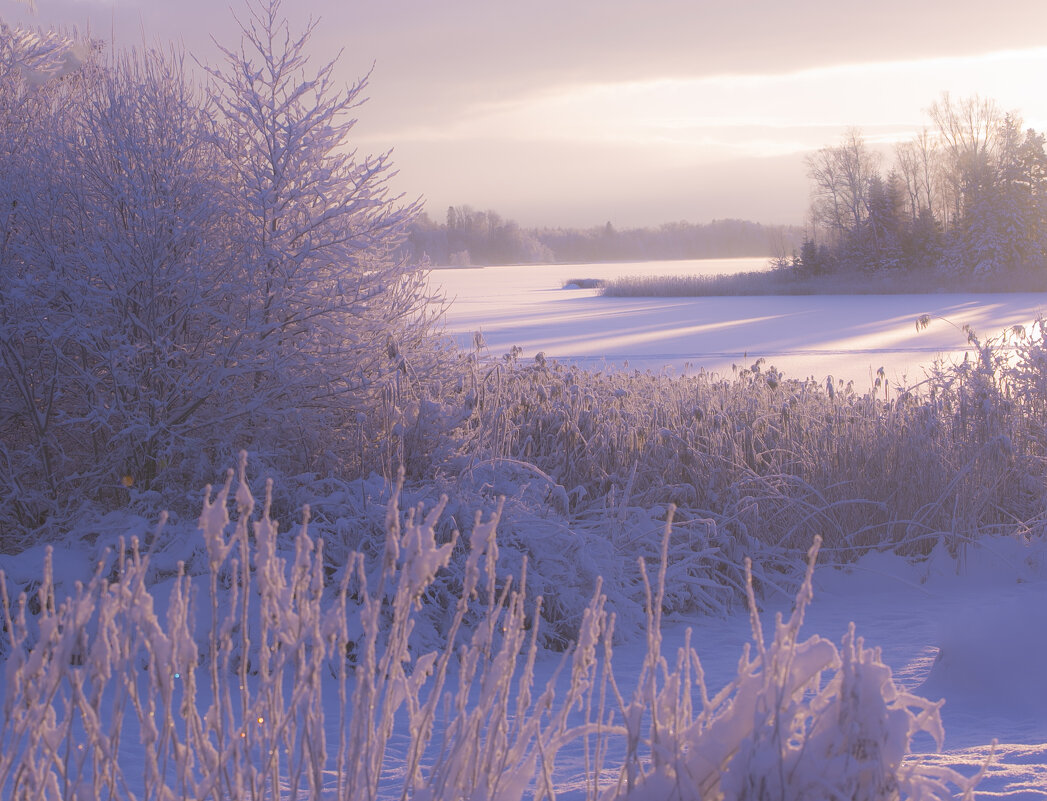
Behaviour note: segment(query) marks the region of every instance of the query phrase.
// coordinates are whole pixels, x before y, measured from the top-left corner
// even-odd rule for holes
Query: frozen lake
[[[969,347],[962,327],[969,324],[981,337],[994,336],[1010,326],[1029,323],[1047,310],[1047,293],[678,298],[602,298],[596,289],[563,289],[565,282],[575,279],[674,274],[689,275],[766,269],[768,260],[760,258],[600,264],[528,265],[434,270],[430,280],[452,301],[447,314],[446,329],[462,346],[471,348],[475,332],[481,332],[489,352],[498,356],[519,345],[524,359],[543,351],[547,357],[569,360],[592,367],[627,365],[631,368],[729,374],[733,365],[749,367],[760,356],[791,377],[835,378],[853,381],[860,390],[869,386],[881,366],[893,384],[913,385],[924,378],[924,368],[940,358],[962,360]],[[918,333],[915,322],[924,313],[933,317],[929,327]]]

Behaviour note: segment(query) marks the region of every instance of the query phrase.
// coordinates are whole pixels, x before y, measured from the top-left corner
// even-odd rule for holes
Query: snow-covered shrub
[[[739,801],[779,798],[791,801],[915,799],[942,801],[954,798],[953,787],[960,788],[965,799],[972,799],[977,778],[970,780],[951,769],[925,764],[909,757],[910,740],[920,732],[931,735],[940,751],[944,738],[939,705],[898,689],[876,651],[866,648],[851,626],[838,651],[833,643],[816,635],[801,641],[799,633],[812,592],[811,581],[818,541],[809,554],[808,570],[789,619],[776,618],[773,639],[766,644],[750,583],[750,601],[755,654],[745,647],[736,678],[712,698],[707,692],[699,658],[687,642],[672,670],[651,646],[635,696],[624,710],[629,756],[617,785],[602,796],[605,801],[684,801],[688,799]],[[658,617],[654,617],[651,638],[657,644]],[[648,718],[646,737],[640,732],[644,715]],[[641,743],[650,751],[641,759]],[[696,689],[699,695],[697,709],[692,696]]]
[[[216,495],[208,487],[198,523],[209,567],[205,590],[181,570],[167,584],[168,598],[146,584],[150,556],[135,541],[66,598],[56,598],[48,556],[34,612],[24,594],[12,605],[0,573],[6,637],[0,720],[0,795],[15,799],[208,798],[487,799],[554,798],[557,754],[567,747],[584,748],[588,799],[736,799],[761,797],[944,800],[949,782],[969,792],[971,783],[952,771],[922,764],[907,755],[911,736],[925,730],[942,743],[938,705],[898,691],[877,656],[848,634],[841,651],[817,636],[800,642],[799,629],[810,596],[813,556],[793,613],[765,645],[749,584],[757,654],[743,653],[736,679],[710,699],[698,658],[688,643],[670,670],[661,654],[661,625],[672,509],[665,524],[657,589],[648,591],[647,653],[635,691],[626,702],[612,671],[614,616],[607,611],[599,580],[559,674],[536,687],[539,611],[526,602],[524,570],[517,588],[496,578],[498,514],[474,526],[443,643],[429,651],[412,632],[436,576],[448,566],[457,538],[438,540],[435,523],[445,504],[401,515],[395,495],[388,504],[383,562],[375,573],[354,553],[336,584],[326,587],[322,544],[308,534],[309,509],[294,542],[283,542],[270,508],[271,486],[259,515],[247,485],[244,455],[235,489],[232,471]],[[620,722],[609,711],[618,702]]]
[[[457,529],[461,535],[446,571],[440,572],[427,592],[427,603],[416,618],[416,632],[427,647],[443,639],[449,619],[446,610],[453,607],[461,590],[468,554],[467,543],[477,523],[476,509],[500,509],[497,583],[500,588],[527,569],[526,601],[531,605],[542,595],[538,644],[551,649],[565,649],[576,637],[596,583],[603,576],[608,608],[616,614],[619,634],[641,631],[643,591],[636,560],[640,555],[657,559],[658,545],[648,546],[651,531],[655,540],[664,525],[657,509],[643,518],[636,512],[627,520],[639,536],[633,541],[626,537],[609,538],[602,520],[574,520],[548,502],[552,488],[549,478],[525,463],[477,464],[458,477],[419,482],[393,484],[376,475],[347,482],[332,478],[300,486],[283,505],[310,505],[310,532],[323,538],[326,575],[336,581],[355,552],[361,556],[369,575],[377,576],[385,549],[387,504],[395,491],[404,507],[443,505],[443,513],[435,524],[436,536],[447,541]],[[706,611],[719,614],[736,592],[710,592]],[[673,599],[688,597],[694,586],[680,571],[672,573],[682,582]],[[465,621],[472,624],[478,613],[472,609]],[[693,564],[702,557],[695,553]]]

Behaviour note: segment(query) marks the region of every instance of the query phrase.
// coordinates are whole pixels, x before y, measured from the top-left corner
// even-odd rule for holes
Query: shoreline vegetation
[[[1019,271],[1003,273],[958,275],[931,275],[907,273],[841,274],[826,276],[807,276],[787,267],[761,271],[752,271],[733,274],[628,276],[609,280],[580,278],[565,283],[563,288],[598,288],[604,297],[686,297],[798,295],[881,295],[910,294],[1047,292],[1047,274]]]
[[[1047,136],[1025,125],[1019,113],[1002,109],[995,101],[975,96],[958,100],[944,94],[927,109],[931,125],[910,141],[898,144],[884,170],[884,154],[870,147],[860,129],[849,128],[840,141],[806,157],[812,202],[803,229],[724,219],[705,225],[674,223],[655,229],[616,230],[612,224],[584,230],[542,229],[526,230],[492,212],[477,212],[467,207],[450,207],[445,225],[420,216],[409,233],[407,250],[436,264],[587,263],[769,255],[773,269],[755,273],[694,278],[649,276],[614,280],[602,287],[604,296],[670,296],[1047,292],[1047,165]]]

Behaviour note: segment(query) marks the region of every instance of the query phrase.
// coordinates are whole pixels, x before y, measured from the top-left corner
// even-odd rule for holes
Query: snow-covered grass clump
[[[615,616],[607,610],[599,581],[563,663],[564,675],[536,684],[538,610],[526,602],[524,571],[517,586],[496,576],[498,514],[472,527],[457,600],[449,608],[445,642],[433,650],[418,647],[413,631],[419,608],[460,542],[457,535],[440,542],[433,527],[444,506],[400,514],[395,498],[388,505],[386,546],[380,565],[369,571],[364,557],[355,554],[327,587],[321,543],[309,537],[307,519],[292,543],[283,543],[270,513],[270,493],[259,516],[243,472],[234,490],[232,473],[213,499],[209,489],[198,521],[209,563],[206,591],[180,569],[164,599],[145,584],[149,558],[135,542],[66,598],[57,598],[48,563],[35,604],[23,594],[11,605],[4,586],[3,711],[0,720],[0,795],[11,798],[62,799],[346,798],[487,799],[552,798],[558,752],[583,747],[587,799],[745,799],[772,795],[791,798],[951,799],[951,786],[969,794],[973,781],[908,756],[912,736],[926,731],[942,746],[938,705],[898,690],[877,654],[849,633],[839,648],[816,635],[801,641],[799,631],[810,596],[815,548],[793,612],[765,642],[748,583],[756,651],[744,650],[735,679],[710,697],[697,653],[686,644],[671,667],[660,652],[672,510],[665,525],[658,580],[648,592],[647,654],[635,689],[628,694],[615,680],[611,655]]]
[[[592,372],[539,356],[527,364],[512,356],[479,377],[467,392],[472,415],[461,431],[463,450],[476,458],[528,462],[548,475],[576,517],[602,516],[612,524],[631,510],[676,503],[683,522],[709,532],[724,553],[733,546],[752,556],[778,549],[801,555],[812,532],[821,535],[832,560],[848,560],[872,548],[893,548],[910,555],[926,554],[940,540],[957,550],[966,539],[991,532],[1041,532],[1046,492],[1041,478],[1047,443],[1041,435],[1047,415],[1047,352],[1042,321],[1028,330],[1012,331],[993,341],[969,338],[975,359],[930,370],[922,384],[900,392],[879,375],[866,393],[840,382],[790,379],[761,360],[725,379],[705,374],[677,377],[638,371]]]

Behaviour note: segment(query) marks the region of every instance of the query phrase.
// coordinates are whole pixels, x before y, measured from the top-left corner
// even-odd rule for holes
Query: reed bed
[[[918,557],[943,539],[960,548],[964,539],[1007,530],[1042,534],[1047,497],[1043,477],[1047,443],[1047,357],[1042,319],[1028,331],[1019,327],[985,342],[969,333],[975,358],[956,366],[936,365],[918,386],[889,387],[881,373],[865,391],[840,382],[790,379],[762,360],[725,378],[702,373],[683,377],[642,371],[594,372],[539,357],[526,365],[512,354],[486,371],[476,370],[466,391],[471,415],[457,433],[461,458],[469,464],[502,460],[531,464],[550,479],[551,495],[575,518],[619,519],[630,509],[677,505],[678,519],[711,521],[719,535],[752,552],[761,547],[802,553],[817,534],[832,559],[849,559],[871,548],[892,548]]]
[[[435,505],[448,496],[435,529],[446,541],[456,529],[471,537],[475,510],[501,508],[499,573],[506,580],[528,566],[527,600],[542,596],[540,645],[563,651],[578,634],[596,581],[603,576],[607,603],[617,616],[620,641],[642,630],[643,581],[636,559],[658,559],[661,532],[671,504],[677,511],[667,554],[668,585],[662,603],[667,614],[723,614],[746,604],[744,564],[750,559],[757,597],[796,591],[805,554],[815,535],[822,540],[822,560],[845,564],[872,550],[891,550],[916,560],[942,547],[961,560],[970,542],[987,535],[1042,537],[1047,519],[1047,351],[1044,321],[1027,330],[1018,328],[984,342],[971,334],[973,359],[957,366],[938,365],[918,387],[888,387],[880,375],[866,391],[839,382],[789,378],[760,360],[725,377],[704,374],[677,376],[642,371],[594,372],[540,357],[524,362],[517,351],[497,359],[467,353],[439,381],[410,373],[346,436],[374,471],[361,478],[281,474],[260,460],[258,471],[274,477],[273,515],[287,517],[308,503],[313,510],[312,530],[325,539],[324,575],[337,576],[358,552],[379,561],[385,549],[387,504],[401,464],[410,478],[402,491],[412,504]],[[171,574],[180,559],[189,575],[204,576],[209,559],[190,538],[192,516],[176,506],[173,522],[151,541],[154,580]],[[416,626],[433,642],[448,630],[444,610],[458,595],[467,552],[457,547],[450,556],[452,569],[434,580]],[[107,539],[103,523],[92,515],[81,527],[51,539],[93,554]],[[33,593],[28,577],[18,587]]]
[[[880,269],[868,272],[848,271],[819,275],[814,275],[792,267],[781,267],[772,269],[731,274],[704,275],[653,275],[620,277],[602,283],[602,295],[609,297],[700,297],[723,296],[919,294],[930,292],[1047,292],[1047,278],[1038,272],[1016,271],[1005,274],[956,274],[947,272]]]

